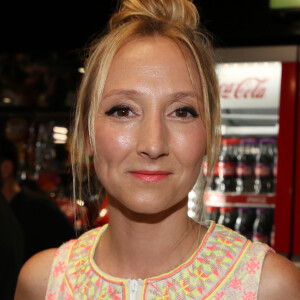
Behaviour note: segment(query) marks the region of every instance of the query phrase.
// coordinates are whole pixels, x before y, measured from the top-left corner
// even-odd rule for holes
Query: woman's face
[[[108,198],[115,201],[133,212],[150,214],[161,212],[170,208],[187,198],[187,194],[192,188],[199,174],[203,156],[206,148],[206,131],[203,121],[200,116],[202,101],[198,99],[201,92],[200,81],[192,61],[188,63],[192,77],[196,82],[196,91],[194,90],[183,54],[175,43],[169,39],[162,37],[145,37],[135,39],[124,45],[116,54],[109,71],[95,124],[95,131],[96,153],[94,159],[96,173],[106,190]]]

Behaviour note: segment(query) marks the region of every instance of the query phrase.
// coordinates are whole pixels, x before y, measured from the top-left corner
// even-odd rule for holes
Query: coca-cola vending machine
[[[299,84],[298,72],[299,67],[298,46],[270,46],[266,47],[257,47],[217,49],[216,53],[218,63],[216,67],[219,79],[222,116],[222,146],[210,189],[204,196],[207,211],[211,211],[211,207],[218,207],[220,212],[215,221],[226,225],[225,219],[235,219],[235,229],[244,234],[250,234],[253,240],[267,242],[278,252],[290,258],[296,252],[300,254],[300,188],[295,190],[297,177],[300,186],[300,162],[296,160],[296,137],[298,121],[298,134],[300,130],[300,120],[296,120],[297,110],[300,116],[300,108],[296,105],[300,98],[298,90]],[[298,154],[300,155],[300,143],[298,138]]]

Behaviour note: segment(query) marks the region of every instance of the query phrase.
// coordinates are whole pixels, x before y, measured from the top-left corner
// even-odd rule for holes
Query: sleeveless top
[[[160,300],[209,299],[221,300],[230,299],[255,300],[257,295],[263,261],[267,253],[273,251],[268,245],[257,242],[253,243],[238,233],[214,222],[210,222],[207,232],[198,248],[190,258],[174,270],[162,275],[145,279],[134,280],[117,278],[104,273],[98,267],[93,259],[96,246],[107,225],[93,229],[85,233],[76,240],[71,240],[58,248],[52,266],[47,288],[46,300],[71,300],[76,299],[90,300],[103,299],[124,300],[142,299]]]

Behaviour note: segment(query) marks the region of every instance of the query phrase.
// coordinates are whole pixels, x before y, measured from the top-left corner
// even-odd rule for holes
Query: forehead
[[[161,84],[167,80],[177,80],[187,84],[194,84],[193,89],[200,91],[200,82],[197,68],[191,56],[185,48],[179,47],[177,43],[170,38],[159,36],[152,36],[148,37],[137,37],[124,44],[118,51],[114,57],[107,76],[104,92],[117,82],[126,85],[130,79],[137,81],[142,77],[145,78],[161,78]]]
[[[157,35],[153,36],[136,37],[128,41],[122,46],[120,48],[117,52],[114,59],[115,61],[121,58],[134,59],[134,60],[144,58],[144,57],[149,58],[149,55],[151,55],[151,59],[155,61],[160,62],[162,57],[165,59],[169,57],[171,59],[175,57],[183,59],[183,55],[179,47],[176,42],[169,38]],[[165,54],[167,50],[168,55],[166,57]]]

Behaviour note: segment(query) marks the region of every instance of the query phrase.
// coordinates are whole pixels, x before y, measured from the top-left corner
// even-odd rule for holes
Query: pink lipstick
[[[150,183],[157,182],[161,181],[165,179],[171,174],[170,172],[162,171],[153,171],[143,170],[140,170],[136,171],[131,171],[130,174],[134,177],[142,181]]]

